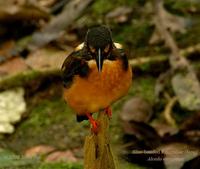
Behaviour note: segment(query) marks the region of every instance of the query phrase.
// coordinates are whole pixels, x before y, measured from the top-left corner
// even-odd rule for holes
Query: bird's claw
[[[108,108],[105,108],[105,113],[109,116],[107,117],[112,118],[112,111],[110,107],[106,107]]]
[[[99,130],[99,125],[98,121],[95,121],[95,120],[91,122],[92,126],[91,131],[95,134],[97,134]]]
[[[87,116],[89,120],[91,125],[92,125],[91,131],[95,134],[97,134],[99,130],[99,125],[98,121],[95,120],[90,113],[86,113],[86,117]]]

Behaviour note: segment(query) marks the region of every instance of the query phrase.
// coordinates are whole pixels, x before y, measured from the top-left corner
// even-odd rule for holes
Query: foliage
[[[83,169],[82,165],[78,164],[74,164],[70,163],[72,164],[68,163],[61,162],[59,163],[44,163],[41,165],[40,166],[38,169]]]

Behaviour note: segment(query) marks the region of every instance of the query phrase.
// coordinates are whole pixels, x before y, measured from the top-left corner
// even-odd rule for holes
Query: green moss
[[[190,46],[198,44],[200,41],[200,31],[199,26],[200,28],[200,22],[199,17],[197,18],[193,18],[193,22],[192,20],[191,25],[189,25],[186,33],[182,34],[176,34],[176,39],[178,43],[181,48],[185,48],[189,46],[188,45]]]
[[[83,166],[81,164],[77,164],[73,163],[75,164],[69,163],[65,163],[62,162],[58,163],[45,163],[41,165],[38,169],[83,169]]]
[[[38,103],[32,107],[29,111],[28,117],[21,122],[16,129],[16,132],[8,138],[2,141],[4,141],[8,147],[18,152],[22,152],[29,147],[40,144],[45,144],[54,146],[58,148],[72,148],[83,144],[84,140],[84,133],[89,130],[83,128],[82,124],[77,123],[74,113],[72,113],[71,109],[67,106],[63,99],[59,98],[53,98],[49,100],[38,100],[37,99]]]
[[[141,70],[147,72],[149,72],[147,71],[151,69],[151,66],[148,62],[147,64],[142,64],[140,67]]]
[[[27,148],[42,144],[50,145],[55,147],[59,149],[66,149],[78,147],[82,147],[84,142],[85,137],[89,131],[89,124],[87,120],[82,123],[77,123],[76,120],[75,115],[72,111],[66,104],[62,98],[58,97],[54,97],[46,99],[41,99],[38,95],[31,99],[33,103],[29,103],[29,109],[27,112],[27,117],[16,126],[16,132],[3,140],[5,146],[5,144],[14,151],[20,153],[27,149]],[[134,96],[139,95],[153,102],[154,98],[154,88],[155,80],[151,77],[147,76],[147,77],[134,78],[132,86],[128,94],[113,105],[113,117],[111,121],[110,129],[112,134],[112,141],[115,145],[119,145],[120,140],[122,135],[122,130],[119,124],[118,112],[120,111],[122,106],[124,102]]]
[[[200,4],[198,0],[175,0],[177,1],[171,0],[165,0],[165,7],[171,12],[175,14],[184,15],[190,15],[190,12],[187,12],[192,9],[192,8],[198,10],[196,11],[200,11]]]
[[[27,169],[25,168],[32,169],[36,169],[38,167],[39,163],[39,159],[35,158],[29,158],[23,157],[12,152],[7,150],[0,150],[0,168],[3,169]]]
[[[93,4],[92,8],[94,15],[98,15],[105,14],[109,12],[117,7],[119,7],[123,5],[131,6],[137,3],[137,0],[109,0],[111,1],[105,0],[98,0]]]
[[[116,41],[124,44],[126,50],[131,52],[131,54],[137,57],[142,56],[146,56],[153,55],[159,52],[164,52],[168,53],[170,51],[166,51],[166,48],[163,48],[162,45],[156,47],[154,46],[149,46],[149,40],[151,37],[154,30],[154,26],[152,24],[152,15],[145,11],[144,4],[149,1],[143,0],[109,0],[111,1],[103,0],[96,0],[87,11],[84,19],[84,23],[88,27],[98,24],[106,24],[112,28],[113,38]],[[199,20],[200,3],[196,0],[184,0],[186,1],[180,0],[175,1],[173,0],[165,0],[165,6],[169,12],[174,13],[174,15],[180,15],[185,16],[185,22],[187,31],[185,34],[181,34],[177,33],[175,36],[177,37],[178,44],[181,48],[193,44],[200,42],[199,36],[200,37],[198,20]],[[106,14],[118,7],[123,6],[121,5],[126,5],[133,8],[133,14],[130,19],[126,23],[120,24],[115,23],[109,20],[109,21],[105,19]]]
[[[17,41],[16,46],[17,50],[20,51],[26,48],[28,43],[30,43],[31,39],[32,41],[32,36],[26,36],[22,38]]]
[[[0,78],[0,90],[3,90],[14,87],[23,86],[29,83],[30,85],[31,81],[37,79],[38,82],[38,80],[48,76],[50,77],[53,76],[58,76],[60,72],[61,71],[56,70],[48,71],[39,71],[33,70],[29,70],[18,74],[6,77],[4,77]]]
[[[112,3],[109,2],[111,1],[103,0],[99,0],[101,1],[96,1],[92,7],[92,8],[96,13],[97,14],[102,14],[106,13],[112,9],[113,9],[113,7]]]
[[[134,51],[134,55],[136,55],[136,56],[149,54],[149,50],[152,50],[152,46],[150,49],[148,46],[148,42],[152,34],[153,30],[152,23],[148,22],[150,21],[150,14],[140,15],[143,10],[146,0],[109,0],[111,1],[103,0],[97,0],[92,4],[91,8],[89,8],[85,14],[79,21],[83,24],[87,25],[88,28],[97,24],[104,24],[109,26],[112,30],[113,37],[114,41],[116,41],[122,43],[128,51]],[[106,18],[106,14],[121,6],[127,6],[132,8],[134,14],[128,19],[126,23],[120,24],[111,21]]]
[[[151,26],[148,22],[135,21],[135,23],[121,27],[120,28],[119,30],[113,31],[113,36],[115,40],[115,41],[125,44],[125,48],[134,51],[134,55],[144,55],[144,51],[145,51],[148,45],[149,37],[150,39],[153,30]]]
[[[127,169],[148,169],[146,167],[142,167],[135,164],[130,163],[126,162],[123,162],[120,168]]]
[[[13,87],[20,86],[24,83],[26,83],[26,82],[35,78],[39,76],[40,73],[39,72],[31,71],[26,71],[28,72],[23,72],[23,73],[11,76],[5,78],[1,78],[0,81],[0,90],[4,90],[4,89]]]
[[[15,154],[14,153],[7,150],[0,150],[0,168],[3,169],[83,169],[83,167],[81,164],[77,163],[63,163],[65,162],[47,163],[43,162],[38,158],[36,157],[32,158],[28,158]]]
[[[29,128],[33,128],[37,130],[36,132],[38,133],[41,129],[41,127],[45,127],[51,124],[62,121],[67,119],[67,115],[71,112],[66,105],[63,100],[56,99],[54,100],[44,100],[36,106],[35,106],[31,112],[29,119],[24,123],[21,126],[22,129]]]
[[[41,165],[38,169],[83,169],[83,166],[79,164],[75,164],[61,163],[45,163]],[[122,162],[121,166],[120,164],[121,168],[126,169],[147,169],[145,168],[140,166],[125,162]]]
[[[149,76],[145,76],[145,77],[134,78],[132,85],[127,95],[120,100],[114,104],[114,108],[116,107],[119,111],[119,107],[121,107],[124,102],[132,97],[136,96],[140,96],[144,98],[150,102],[153,103],[155,98],[154,97],[154,93],[155,79],[153,77]]]
[[[142,77],[135,80],[135,84],[133,80],[133,85],[130,91],[130,95],[140,95],[151,102],[152,103],[153,103],[155,98],[154,99],[154,95],[155,79],[153,77],[147,76],[146,77]]]

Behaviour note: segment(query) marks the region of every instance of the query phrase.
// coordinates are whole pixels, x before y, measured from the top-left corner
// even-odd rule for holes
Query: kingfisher
[[[113,42],[110,29],[105,26],[100,26],[98,27],[94,27],[88,30],[84,42],[77,46],[73,52],[67,56],[62,66],[62,76],[64,88],[64,98],[70,108],[71,107],[76,113],[78,122],[85,120],[89,120],[92,127],[91,129],[94,133],[98,133],[99,125],[98,121],[93,118],[92,115],[93,113],[103,111],[110,117],[112,116],[112,111],[110,107],[113,103],[122,97],[127,94],[132,82],[132,69],[128,62],[128,59],[121,45],[118,43]]]

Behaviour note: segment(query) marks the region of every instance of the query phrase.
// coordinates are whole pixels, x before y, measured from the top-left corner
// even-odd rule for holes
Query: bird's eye
[[[96,49],[94,47],[90,46],[89,48],[91,52],[91,53],[95,53],[96,51]]]
[[[108,53],[109,49],[110,49],[110,45],[108,45],[104,48],[104,52],[107,53]]]

